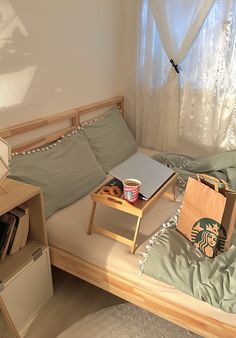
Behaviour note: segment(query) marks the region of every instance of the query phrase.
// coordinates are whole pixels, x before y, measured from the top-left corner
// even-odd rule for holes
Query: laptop
[[[175,174],[173,170],[167,167],[155,160],[141,153],[138,152],[117,166],[112,169],[109,173],[113,176],[122,181],[129,178],[137,179],[141,181],[141,185],[140,192],[144,198],[149,199],[169,178]]]

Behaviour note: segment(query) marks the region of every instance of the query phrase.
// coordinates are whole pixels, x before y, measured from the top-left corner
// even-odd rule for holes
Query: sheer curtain
[[[236,148],[235,99],[236,66],[233,62],[236,53],[235,38],[236,23],[235,19],[236,7],[235,0],[216,0],[198,35],[181,65],[180,82],[180,105],[176,102],[179,123],[176,128],[176,120],[173,114],[174,107],[170,110],[170,103],[174,98],[173,86],[168,79],[171,66],[162,44],[151,12],[148,5],[148,1],[144,0],[142,8],[138,72],[136,109],[137,113],[136,128],[136,137],[141,145],[160,150],[173,150],[177,148],[184,152],[214,152],[219,150]],[[181,28],[175,30],[175,40],[178,44],[179,35],[188,23],[181,20],[181,9],[172,18]],[[173,134],[176,130],[175,143],[173,145]]]

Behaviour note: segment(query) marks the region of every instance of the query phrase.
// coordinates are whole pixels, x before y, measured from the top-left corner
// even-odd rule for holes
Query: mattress
[[[156,280],[148,276],[140,274],[139,261],[143,253],[148,240],[161,226],[163,222],[166,222],[175,212],[181,202],[172,202],[163,196],[147,211],[142,220],[137,241],[140,245],[135,254],[130,254],[130,249],[128,246],[98,234],[87,235],[87,231],[92,204],[89,194],[78,201],[67,207],[56,212],[53,216],[48,219],[46,224],[47,228],[49,244],[64,250],[85,260],[111,272],[115,273],[135,284],[150,291],[154,295],[161,295],[167,299],[182,305],[190,310],[201,311],[202,314],[216,319],[236,327],[236,315],[226,313],[212,306],[187,295],[171,286]],[[95,219],[94,220],[95,224],[117,232],[122,235],[132,238],[136,219],[134,216],[126,214],[120,211],[98,205],[96,209]],[[149,155],[154,153],[141,148],[141,151]],[[105,181],[112,179],[108,174]]]

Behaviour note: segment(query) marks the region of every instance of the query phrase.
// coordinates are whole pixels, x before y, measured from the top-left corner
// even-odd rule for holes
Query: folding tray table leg
[[[136,225],[135,232],[133,240],[133,244],[131,248],[131,254],[133,254],[135,252],[136,248],[136,244],[137,236],[139,231],[141,220],[142,217],[138,217]]]
[[[95,215],[96,203],[97,202],[93,201],[91,213],[90,218],[88,230],[87,234],[90,235],[91,235],[92,231],[94,216]]]
[[[176,180],[172,185],[172,190],[173,196],[172,194],[173,198],[173,202],[177,201],[176,200]]]

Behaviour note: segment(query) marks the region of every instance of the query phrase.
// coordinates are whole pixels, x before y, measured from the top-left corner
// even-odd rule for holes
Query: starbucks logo
[[[134,197],[134,193],[132,191],[128,191],[127,193],[126,191],[126,197],[128,200],[132,200]]]
[[[209,257],[214,257],[218,251],[222,252],[224,251],[224,247],[226,243],[226,232],[222,225],[216,221],[212,219],[208,218],[202,218],[195,223],[192,228],[191,237],[192,243]]]

